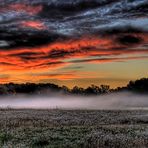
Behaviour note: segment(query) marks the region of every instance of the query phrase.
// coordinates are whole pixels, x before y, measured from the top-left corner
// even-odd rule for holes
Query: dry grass
[[[97,148],[99,147],[104,148],[112,148],[117,147],[126,148],[140,148],[138,147],[146,148],[148,144],[148,111],[144,110],[122,111],[101,111],[74,110],[35,110],[27,109],[29,110],[22,109],[18,110],[10,109],[0,109],[0,147],[5,148],[36,148],[40,147],[51,148]]]

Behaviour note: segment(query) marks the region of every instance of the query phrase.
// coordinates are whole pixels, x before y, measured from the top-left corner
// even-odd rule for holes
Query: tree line
[[[0,95],[9,95],[26,94],[31,95],[35,94],[43,95],[47,95],[59,93],[67,94],[80,95],[98,95],[112,93],[114,92],[129,91],[140,93],[148,93],[148,78],[143,78],[135,81],[131,81],[124,87],[118,87],[114,89],[111,89],[109,85],[99,85],[101,86],[92,85],[86,88],[84,88],[76,86],[71,89],[65,86],[59,86],[55,84],[47,83],[46,84],[42,83],[35,84],[35,83],[16,84],[12,83],[4,84],[0,84]]]

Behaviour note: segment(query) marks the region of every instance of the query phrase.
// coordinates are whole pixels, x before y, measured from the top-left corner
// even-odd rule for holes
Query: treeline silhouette
[[[37,84],[33,83],[17,84],[12,83],[4,84],[0,84],[0,95],[12,95],[23,94],[34,95],[32,94],[39,95],[47,95],[59,93],[67,94],[80,95],[98,95],[110,93],[114,92],[129,91],[135,92],[138,93],[148,93],[148,78],[142,78],[142,79],[134,81],[130,81],[127,85],[126,87],[119,87],[115,89],[111,89],[109,85],[99,85],[101,86],[92,85],[86,88],[84,88],[76,86],[71,89],[65,86],[59,86],[55,84],[47,83],[48,84],[41,83]]]

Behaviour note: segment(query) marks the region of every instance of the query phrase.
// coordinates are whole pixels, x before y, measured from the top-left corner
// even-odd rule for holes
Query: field
[[[3,148],[121,148],[146,148],[148,145],[148,110],[132,110],[128,111],[124,110],[122,111],[116,110],[108,111],[102,110],[98,111],[94,110],[57,110],[59,109],[51,110],[44,110],[22,109],[0,109],[0,147]]]

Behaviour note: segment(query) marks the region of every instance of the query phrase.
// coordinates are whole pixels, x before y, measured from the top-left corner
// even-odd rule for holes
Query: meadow
[[[0,147],[3,148],[121,148],[146,148],[148,145],[148,110],[75,110],[45,109],[11,109],[0,109]]]

